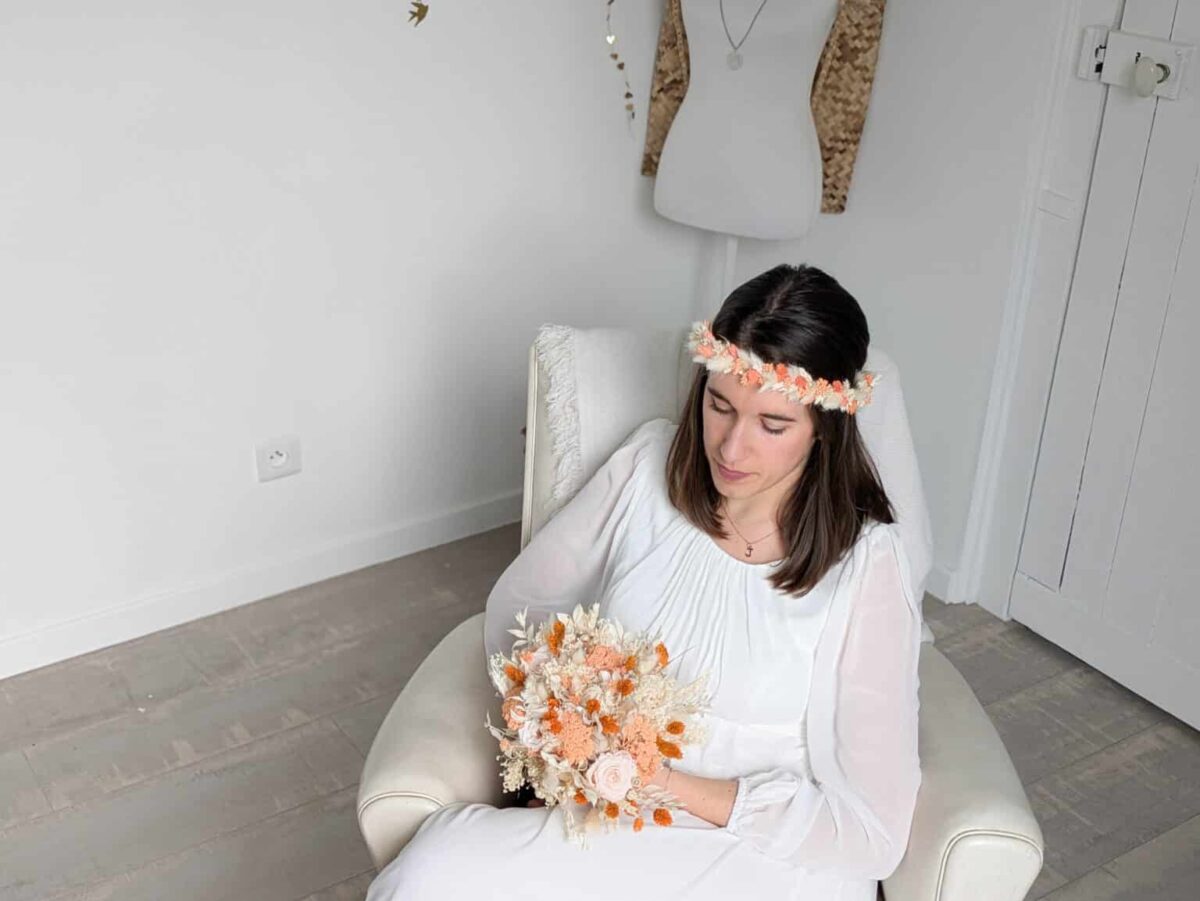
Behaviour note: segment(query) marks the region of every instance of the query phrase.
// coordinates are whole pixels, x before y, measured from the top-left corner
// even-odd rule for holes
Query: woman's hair
[[[869,339],[867,320],[857,301],[831,276],[812,266],[782,264],[754,277],[730,293],[710,327],[715,336],[759,355],[764,361],[803,366],[813,377],[852,382],[866,361]],[[779,508],[778,527],[789,553],[769,577],[777,590],[799,596],[807,593],[855,542],[867,517],[886,523],[895,522],[894,512],[853,415],[812,404],[814,443],[799,480]],[[670,501],[692,523],[713,537],[729,538],[716,517],[721,496],[712,479],[703,441],[703,402],[709,371],[699,363],[667,458],[667,482]]]

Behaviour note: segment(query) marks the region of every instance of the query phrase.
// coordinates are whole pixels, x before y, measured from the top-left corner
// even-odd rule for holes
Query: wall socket
[[[297,436],[283,436],[257,445],[255,449],[256,470],[258,481],[264,482],[301,472],[301,452],[300,441]]]

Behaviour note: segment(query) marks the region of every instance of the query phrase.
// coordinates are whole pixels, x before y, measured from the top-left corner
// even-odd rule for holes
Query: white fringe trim
[[[575,362],[574,329],[567,326],[544,324],[539,328],[535,341],[535,352],[542,375],[547,379],[546,396],[547,415],[554,461],[554,475],[550,495],[552,503],[547,513],[552,514],[581,487],[582,462]]]

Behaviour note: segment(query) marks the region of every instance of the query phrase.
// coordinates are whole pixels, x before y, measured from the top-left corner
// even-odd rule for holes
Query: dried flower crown
[[[695,362],[703,363],[709,371],[737,374],[742,385],[758,385],[760,390],[775,390],[785,393],[792,402],[818,405],[827,410],[838,410],[853,414],[870,403],[873,389],[881,377],[876,373],[860,370],[852,386],[841,380],[830,381],[823,378],[814,378],[803,367],[781,363],[767,363],[751,351],[742,349],[714,335],[709,320],[693,322],[686,344]]]

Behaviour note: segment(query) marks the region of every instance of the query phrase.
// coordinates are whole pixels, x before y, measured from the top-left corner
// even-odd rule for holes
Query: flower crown
[[[742,385],[758,385],[760,390],[775,390],[785,393],[792,402],[818,405],[827,410],[838,410],[853,414],[870,403],[873,389],[881,377],[876,373],[860,370],[853,386],[840,380],[814,379],[803,367],[781,363],[767,363],[751,351],[739,349],[736,345],[718,338],[712,333],[709,320],[693,322],[686,344],[694,361],[705,365],[708,370],[723,373],[736,373]]]

